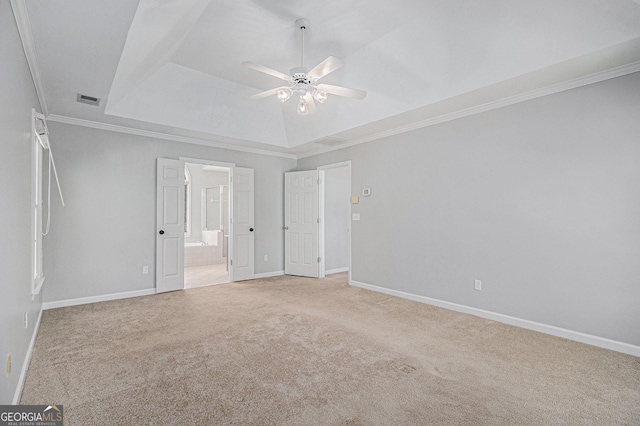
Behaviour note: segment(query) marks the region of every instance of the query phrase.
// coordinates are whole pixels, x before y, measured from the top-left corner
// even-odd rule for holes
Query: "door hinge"
[[[320,221],[320,218],[317,218],[317,222],[319,225]]]
[[[234,260],[230,259],[230,265],[233,265],[233,261]]]
[[[317,183],[319,186],[321,181],[319,177],[317,180]]]
[[[321,257],[317,257],[319,258],[317,260],[319,264],[321,261]]]

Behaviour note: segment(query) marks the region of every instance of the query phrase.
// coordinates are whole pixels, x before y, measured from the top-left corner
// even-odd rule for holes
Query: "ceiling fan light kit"
[[[243,63],[244,66],[286,81],[289,85],[265,91],[249,97],[250,100],[261,99],[275,94],[278,100],[283,103],[287,101],[293,96],[297,96],[298,100],[297,109],[298,114],[303,115],[312,114],[316,112],[315,102],[322,104],[327,100],[329,94],[362,100],[366,97],[366,91],[325,84],[318,84],[319,79],[343,66],[344,62],[334,56],[330,56],[311,69],[304,67],[304,31],[309,25],[309,19],[301,18],[294,22],[301,32],[301,66],[291,69],[288,75],[259,64],[249,61]]]

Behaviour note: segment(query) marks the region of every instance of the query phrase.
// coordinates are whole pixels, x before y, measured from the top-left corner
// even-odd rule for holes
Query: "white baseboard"
[[[34,330],[23,363],[17,387],[14,396],[12,403],[14,405],[20,404],[19,403],[29,365],[39,328],[42,316],[43,311],[43,307],[41,307],[36,321],[34,326]]]
[[[101,302],[148,295],[156,294],[156,289],[154,288],[149,289],[111,294],[64,300],[48,302],[43,303],[43,309],[46,310],[58,308]],[[284,271],[277,271],[273,272],[270,272],[258,274],[254,274],[254,279],[271,277],[284,275]]]
[[[95,296],[48,302],[43,303],[43,309],[45,310],[80,305],[93,303],[128,298],[156,294],[156,289],[154,288],[149,289],[134,291]]]
[[[635,356],[640,357],[640,346],[630,344],[566,329],[484,310],[441,300],[377,286],[356,281],[350,279],[349,284],[353,286],[423,303],[468,314],[527,329],[607,349]]]
[[[285,274],[284,270],[282,270],[280,271],[269,272],[265,273],[255,274],[254,275],[253,279],[268,278],[270,277],[281,276]]]
[[[336,273],[347,272],[349,271],[349,267],[345,267],[343,268],[339,268],[325,271],[325,275],[335,274]]]

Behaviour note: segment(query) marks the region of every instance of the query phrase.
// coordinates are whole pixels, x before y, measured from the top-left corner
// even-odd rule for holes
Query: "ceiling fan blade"
[[[333,56],[329,56],[324,60],[308,72],[307,75],[315,79],[319,79],[328,74],[343,66],[345,62]]]
[[[331,94],[344,97],[352,98],[361,100],[365,98],[368,92],[361,90],[348,88],[326,84],[319,84],[317,87],[318,90],[324,91]]]
[[[317,113],[316,112],[316,107],[315,102],[311,93],[307,93],[304,95],[304,99],[306,102],[307,106],[309,115]]]
[[[279,78],[286,81],[290,81],[290,76],[288,75],[251,61],[247,61],[242,63],[242,65],[248,68]]]
[[[288,87],[282,86],[284,87],[280,87],[261,92],[257,94],[251,96],[246,99],[252,100],[256,100],[264,98],[273,95],[277,94],[278,91],[282,89],[288,89]]]

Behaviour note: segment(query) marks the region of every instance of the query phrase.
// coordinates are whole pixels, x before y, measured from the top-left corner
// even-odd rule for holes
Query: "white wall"
[[[325,269],[328,271],[348,268],[349,264],[348,242],[349,210],[350,195],[349,178],[349,170],[347,166],[326,169],[324,173],[325,199],[325,209],[324,213],[325,227]]]
[[[361,213],[361,221],[352,223],[352,278],[356,281],[464,305],[640,346],[640,99],[640,73],[637,73],[322,155],[298,160],[298,170],[348,160],[352,160],[352,195],[359,195],[363,187],[371,187],[373,195],[352,206],[352,213]],[[483,290],[474,292],[474,279],[482,279]]]
[[[54,204],[52,214],[54,226],[45,247],[45,266],[49,271],[44,296],[46,302],[149,289],[154,288],[156,220],[156,161],[158,157],[173,158],[186,157],[233,163],[242,167],[255,168],[255,273],[283,271],[284,260],[283,213],[283,173],[295,168],[296,160],[233,151],[50,122],[51,142],[54,149],[59,176],[64,190],[66,209]],[[144,264],[150,267],[150,275],[141,275]],[[264,254],[268,254],[269,262],[262,261]]]
[[[31,300],[31,277],[30,273],[31,235],[31,108],[39,109],[34,87],[26,61],[9,1],[0,1],[0,79],[2,86],[2,95],[0,99],[0,184],[0,228],[2,236],[0,240],[0,316],[0,389],[0,404],[12,404],[37,319],[42,305],[40,295]],[[12,354],[12,373],[7,377],[5,366],[8,353]],[[28,315],[28,328],[24,326],[24,312]]]

